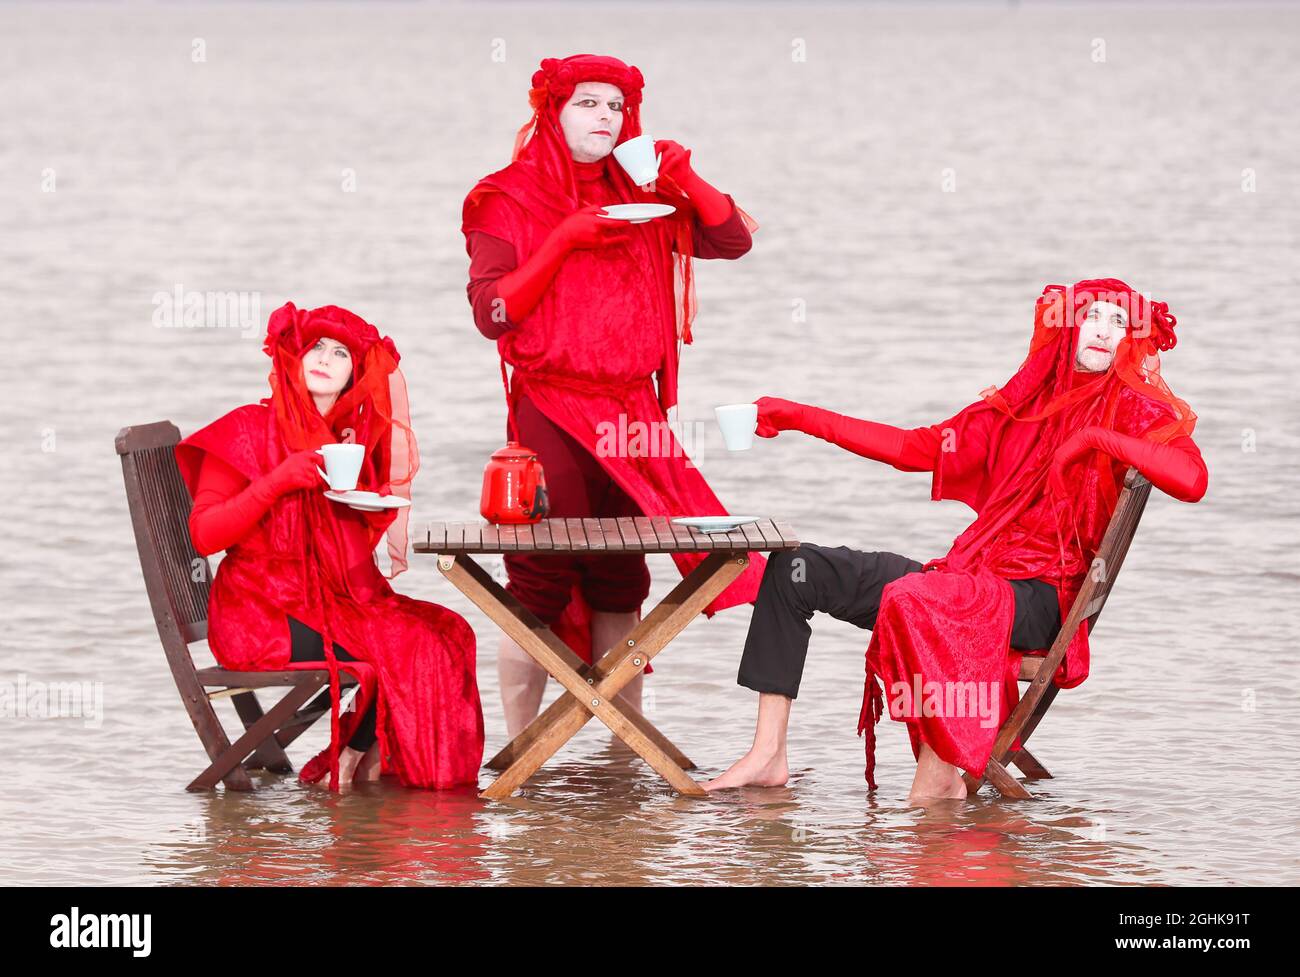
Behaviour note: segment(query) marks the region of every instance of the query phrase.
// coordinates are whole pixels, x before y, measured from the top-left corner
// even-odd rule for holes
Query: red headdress
[[[345,309],[330,305],[311,310],[299,309],[290,301],[270,315],[264,349],[274,363],[270,374],[271,404],[279,431],[289,452],[317,448],[324,444],[339,442],[359,443],[367,447],[357,488],[372,491],[385,490],[409,500],[412,480],[418,468],[418,448],[410,423],[406,386],[398,365],[400,357],[390,337],[381,337],[375,327]],[[352,377],[326,415],[321,416],[306,386],[301,358],[323,335],[344,344],[352,355]],[[409,508],[366,514],[375,546],[386,529],[391,563],[390,579],[405,570]],[[322,509],[335,504],[321,497],[318,506]]]
[[[560,110],[579,82],[600,82],[614,85],[623,95],[623,119],[617,145],[641,134],[640,109],[644,79],[639,69],[612,57],[581,54],[562,59],[544,58],[532,77],[529,102],[534,114],[517,132],[511,158],[537,170],[539,193],[545,196],[561,218],[572,212],[579,204],[572,157],[559,122]],[[620,190],[630,190],[632,185],[625,178],[617,182]]]
[[[935,470],[932,497],[962,499],[979,512],[979,517],[954,544],[947,560],[961,564],[978,553],[1044,491],[1056,448],[1079,429],[1093,424],[1163,442],[1192,433],[1197,415],[1169,389],[1161,377],[1159,352],[1174,348],[1176,320],[1164,302],[1152,302],[1120,280],[1107,278],[1046,286],[1036,303],[1033,334],[1028,354],[1015,375],[1000,388],[990,387],[982,393],[983,400],[953,418],[955,452],[942,452]],[[1080,328],[1090,306],[1097,301],[1112,302],[1127,311],[1128,325],[1108,370],[1094,376],[1074,371],[1074,361]],[[1092,504],[1088,489],[1094,487],[1101,492],[1100,514],[1107,519],[1117,499],[1117,486],[1107,470],[1111,459],[1094,452],[1092,470],[1068,497],[1053,499],[1062,566],[1070,547],[1080,556],[1079,509]],[[996,411],[988,441],[980,450],[1000,452],[996,471],[963,459],[963,432],[973,414]]]

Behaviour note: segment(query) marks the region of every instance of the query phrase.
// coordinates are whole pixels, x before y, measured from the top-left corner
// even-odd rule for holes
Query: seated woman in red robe
[[[478,330],[496,342],[503,362],[515,367],[507,388],[507,437],[536,451],[545,471],[552,517],[680,516],[727,513],[673,435],[667,418],[677,403],[678,344],[691,342],[692,258],[738,258],[750,250],[753,221],[691,168],[689,150],[670,140],[655,141],[662,158],[653,190],[635,186],[611,155],[613,147],[639,134],[643,78],[639,70],[611,57],[577,55],[543,61],[531,82],[532,117],[519,132],[511,165],[480,180],[464,201],[463,226],[470,263],[468,294]],[[634,628],[651,581],[642,555],[542,556],[506,554],[507,590],[589,662]],[[509,638],[502,638],[498,663],[508,734],[513,737],[536,715],[548,674]],[[754,552],[744,572],[706,608],[706,614],[754,600],[765,560]],[[603,206],[637,202],[670,203],[673,215],[635,225],[598,216]],[[641,684],[640,675],[619,694],[626,704],[639,709]],[[697,554],[672,554],[683,576],[705,557]]]
[[[982,776],[997,732],[1017,702],[1020,654],[1049,648],[1088,571],[1115,506],[1124,472],[1133,465],[1163,491],[1187,503],[1205,494],[1208,472],[1191,435],[1196,415],[1162,382],[1158,352],[1174,347],[1174,317],[1117,279],[1048,286],[1038,301],[1029,355],[1009,382],[940,424],[907,430],[774,398],[760,398],[758,434],[773,438],[782,430],[800,430],[903,471],[933,471],[932,499],[961,499],[979,514],[943,557],[924,564],[896,554],[806,544],[769,560],[745,645],[737,681],[761,694],[753,747],[706,789],[786,783],[786,731],[809,643],[811,614],[820,610],[871,631],[860,733],[867,732],[867,782],[874,789],[874,725],[883,711],[877,676],[884,680],[892,717],[906,722],[918,764],[910,799],[966,796],[960,768]],[[1089,674],[1087,623],[1074,636],[1055,680],[1062,688],[1077,685]]]
[[[225,550],[209,594],[209,646],[221,666],[236,670],[328,669],[330,674],[331,744],[303,768],[299,779],[310,784],[328,774],[331,789],[390,773],[408,787],[440,788],[476,784],[484,743],[484,728],[476,681],[474,632],[461,616],[444,607],[395,593],[377,565],[375,548],[386,533],[392,577],[405,570],[407,507],[364,512],[325,498],[319,447],[340,441],[366,447],[357,489],[408,499],[418,457],[397,351],[391,340],[349,311],[331,305],[308,311],[288,303],[271,315],[264,350],[273,360],[270,397],[234,410],[177,444],[176,458],[193,500],[189,531],[197,552],[206,555]],[[347,671],[360,684],[352,710],[339,716],[339,670]]]

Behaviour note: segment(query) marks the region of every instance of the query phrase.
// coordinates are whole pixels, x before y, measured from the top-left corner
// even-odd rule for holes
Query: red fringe
[[[877,787],[874,777],[875,761],[875,735],[874,728],[883,714],[883,694],[874,671],[868,663],[864,689],[863,704],[859,719],[858,735],[865,735],[865,777],[869,790],[874,791]]]

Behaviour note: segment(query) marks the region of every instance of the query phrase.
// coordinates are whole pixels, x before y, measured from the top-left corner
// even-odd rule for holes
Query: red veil
[[[647,515],[689,515],[727,511],[678,445],[664,457],[600,456],[596,423],[624,412],[629,422],[660,423],[677,401],[678,366],[683,343],[690,343],[695,306],[692,269],[697,225],[695,207],[668,176],[657,180],[654,194],[637,189],[614,159],[605,159],[602,179],[618,202],[665,202],[676,208],[672,216],[636,225],[622,248],[621,262],[598,262],[584,255],[564,263],[547,295],[525,318],[532,328],[510,329],[496,338],[512,431],[514,403],[524,390],[549,420],[579,441]],[[547,58],[532,76],[529,119],[516,134],[512,163],[476,182],[464,202],[462,230],[468,240],[477,231],[512,243],[520,265],[533,255],[559,223],[579,209],[586,191],[558,120],[561,109],[580,81],[614,84],[625,98],[618,143],[641,134],[642,72],[613,57],[580,54],[562,59]],[[583,658],[591,655],[587,621],[590,612],[577,589],[554,629]],[[755,552],[743,574],[705,609],[705,615],[754,599],[765,560]],[[532,344],[538,337],[560,332],[578,345],[561,350]],[[698,554],[673,554],[674,562],[684,577],[705,557]],[[635,343],[618,343],[616,330],[634,322],[638,331]],[[579,306],[560,309],[559,295]],[[651,346],[662,352],[649,364]],[[751,232],[757,226],[741,215]],[[506,359],[514,366],[507,379]],[[591,275],[580,280],[579,267]]]
[[[419,466],[417,441],[410,426],[406,385],[398,365],[401,356],[390,338],[380,336],[375,327],[346,309],[331,305],[312,310],[299,309],[290,301],[270,315],[264,350],[274,361],[269,378],[272,408],[287,454],[336,442],[360,443],[367,447],[357,488],[410,498],[411,484]],[[348,385],[323,418],[307,390],[301,358],[324,335],[346,345],[352,357],[353,373]],[[408,508],[365,514],[373,532],[372,544],[377,546],[380,535],[386,532],[391,565],[390,579],[407,569]],[[313,493],[314,510],[318,514],[334,504]]]
[[[264,351],[272,357],[271,406],[286,454],[335,442],[361,443],[366,449],[356,489],[410,498],[411,484],[419,465],[417,443],[409,422],[409,404],[395,344],[360,317],[335,305],[304,311],[290,302],[270,315]],[[332,546],[317,545],[322,533],[337,532],[338,523],[323,492],[305,493],[305,566],[308,576],[308,599],[316,603],[321,617],[320,633],[330,676],[331,701],[330,790],[338,789],[338,745],[341,741],[339,705],[341,690],[331,627],[331,588],[322,577],[331,555],[347,551],[340,539]],[[347,346],[354,362],[352,377],[327,414],[322,417],[307,390],[301,358],[324,335]],[[407,568],[406,550],[409,507],[363,514],[370,528],[369,544],[372,551],[386,531],[392,579]],[[334,567],[335,583],[347,588],[347,567]]]
[[[1142,432],[1143,437],[1161,443],[1192,433],[1197,415],[1171,391],[1161,376],[1159,352],[1174,348],[1176,320],[1164,302],[1153,302],[1116,278],[1082,280],[1071,286],[1047,285],[1036,302],[1030,351],[1017,372],[1003,387],[985,389],[982,401],[959,413],[952,422],[954,451],[942,451],[933,476],[932,499],[955,498],[967,502],[980,516],[958,539],[946,559],[949,565],[966,565],[1002,529],[1025,512],[1048,477],[1054,453],[1065,440],[1085,426],[1096,425],[1114,429],[1120,421],[1121,407],[1140,397],[1143,408],[1166,418],[1165,423]],[[1081,323],[1094,301],[1111,302],[1126,310],[1129,322],[1109,369],[1088,382],[1078,383],[1073,366]],[[1083,550],[1079,530],[1081,493],[1052,499],[1062,568]],[[1111,459],[1095,451],[1086,484],[1101,491],[1100,507],[1109,515],[1117,501],[1117,486],[1107,475]],[[968,426],[990,410],[995,417],[978,419],[990,425],[985,458],[1000,451],[996,473],[966,455],[981,439],[963,437]]]
[[[253,481],[295,453],[339,441],[366,446],[357,488],[410,499],[411,483],[419,464],[416,440],[410,426],[406,390],[394,344],[361,318],[335,305],[306,311],[289,302],[269,316],[264,352],[271,357],[270,398],[232,412],[177,444],[176,461],[193,494],[205,451],[215,453]],[[288,656],[287,632],[270,624],[288,608],[321,634],[331,687],[331,742],[327,752],[333,790],[338,785],[338,744],[349,735],[377,689],[374,662],[348,662],[346,667],[361,683],[356,706],[342,730],[339,711],[339,664],[332,649],[342,627],[337,594],[356,599],[359,586],[354,560],[370,557],[386,533],[391,564],[389,579],[405,570],[409,508],[368,513],[348,509],[346,529],[323,492],[298,492],[277,504],[269,524],[271,551],[261,542],[219,570],[212,599],[221,591],[221,605],[210,610],[213,634],[223,633],[223,654],[242,668],[265,668],[269,657]],[[306,386],[302,358],[325,335],[347,346],[352,358],[352,377],[327,414],[321,416]],[[384,731],[386,706],[383,695],[377,703],[377,725]],[[271,631],[279,631],[286,643],[272,645]],[[318,667],[285,661],[279,668]],[[384,579],[372,566],[374,578]]]
[[[616,145],[642,134],[640,110],[644,80],[639,69],[611,56],[580,54],[561,59],[545,58],[533,76],[529,99],[533,114],[516,134],[511,165],[484,178],[469,192],[464,205],[465,231],[479,229],[471,224],[472,214],[483,193],[503,192],[549,229],[580,208],[573,160],[559,123],[559,111],[578,83],[586,81],[603,82],[618,87],[624,96],[623,122]],[[677,369],[682,344],[692,343],[692,325],[697,308],[692,266],[695,210],[689,199],[669,176],[660,177],[652,194],[634,185],[619,165],[610,165],[606,172],[622,202],[664,202],[677,208],[672,216],[649,224],[670,246],[651,250],[650,258],[662,294],[671,297],[673,313],[665,316],[665,364],[660,379],[660,401],[665,410],[676,403]],[[751,233],[758,223],[736,207]],[[671,266],[662,260],[661,254],[672,254]]]

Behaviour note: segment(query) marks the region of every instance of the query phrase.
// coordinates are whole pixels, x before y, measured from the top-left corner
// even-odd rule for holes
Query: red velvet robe
[[[943,760],[979,776],[984,772],[998,730],[1017,703],[1021,653],[1010,649],[1015,597],[1007,579],[1043,578],[1056,586],[1063,621],[1087,573],[1112,513],[1126,465],[1114,460],[1109,467],[1110,487],[1100,485],[1094,469],[1084,470],[1075,481],[1082,558],[1058,544],[1046,494],[1039,495],[1021,515],[981,540],[971,526],[955,540],[948,554],[884,586],[877,622],[867,649],[868,681],[858,731],[868,733],[868,783],[874,788],[872,727],[883,706],[870,675],[879,675],[891,717],[906,722],[914,753],[918,758],[923,741]],[[1001,482],[1026,461],[1034,448],[1035,427],[1011,425],[1002,444],[988,444],[996,413],[974,412],[951,464],[935,468],[932,498],[961,500],[979,513]],[[1169,419],[1164,406],[1124,387],[1114,429],[1138,437]],[[1062,689],[1079,685],[1089,674],[1089,647],[1086,621],[1074,635],[1055,681]],[[936,714],[926,716],[926,682],[956,693],[958,683],[984,693],[984,703],[997,708],[981,715],[978,699],[967,699],[966,715],[952,715],[957,700],[946,701]],[[954,428],[955,417],[924,430],[937,450],[943,431]],[[1073,378],[1076,385],[1091,379],[1081,373]]]
[[[383,773],[395,774],[405,786],[437,788],[476,783],[484,746],[484,728],[475,674],[476,639],[466,619],[447,608],[395,593],[376,565],[371,532],[364,514],[344,506],[331,505],[332,526],[316,540],[329,597],[328,635],[360,661],[337,663],[361,683],[353,709],[340,717],[337,742],[346,743],[372,699],[377,696],[376,722]],[[222,667],[237,670],[319,669],[317,662],[291,662],[288,614],[323,633],[323,613],[304,577],[304,490],[282,495],[252,533],[228,549],[216,572],[209,598],[209,646]],[[210,452],[252,481],[271,471],[286,456],[268,400],[238,408],[178,443],[175,457],[192,496],[195,492],[204,453]],[[304,766],[302,778],[309,781],[328,764],[328,749]]]
[[[569,254],[537,306],[497,340],[500,355],[513,366],[512,393],[526,391],[539,410],[589,450],[647,516],[723,515],[728,513],[667,426],[665,409],[675,403],[678,352],[672,278],[672,241],[666,220],[630,226],[634,237],[627,247],[575,251]],[[464,233],[483,232],[512,245],[518,262],[527,261],[554,227],[518,202],[531,194],[530,183],[515,176],[522,164],[517,163],[481,181],[466,201]],[[727,607],[754,602],[767,560],[759,553],[750,553],[747,569],[704,609],[707,617]],[[600,451],[601,436],[621,425],[629,432],[645,431],[657,448],[638,457],[629,450]],[[581,204],[622,202],[607,176],[593,179],[592,167],[578,167]],[[589,651],[571,634],[589,615],[576,588],[569,612],[556,630],[586,658]],[[683,577],[706,557],[702,554],[671,554]],[[658,393],[651,377],[659,375]]]

